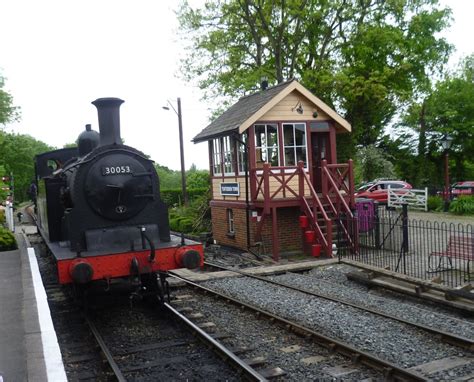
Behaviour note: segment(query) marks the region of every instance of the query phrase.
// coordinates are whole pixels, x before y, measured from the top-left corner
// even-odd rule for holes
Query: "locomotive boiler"
[[[93,281],[104,280],[108,287],[112,279],[127,278],[137,286],[145,276],[160,274],[162,282],[167,271],[180,267],[195,268],[203,265],[203,249],[201,244],[170,234],[167,206],[161,201],[159,179],[152,161],[139,151],[122,143],[120,132],[120,116],[119,109],[123,101],[116,98],[101,98],[91,103],[98,109],[99,133],[93,131],[89,124],[79,136],[76,147],[46,152],[35,157],[36,178],[38,185],[37,205],[39,229],[57,262],[59,283],[87,284]]]

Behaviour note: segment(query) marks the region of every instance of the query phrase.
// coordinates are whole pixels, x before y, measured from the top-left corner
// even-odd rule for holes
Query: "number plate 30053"
[[[128,165],[122,165],[118,166],[103,166],[102,169],[102,174],[103,176],[112,175],[131,174],[132,172],[131,167]]]

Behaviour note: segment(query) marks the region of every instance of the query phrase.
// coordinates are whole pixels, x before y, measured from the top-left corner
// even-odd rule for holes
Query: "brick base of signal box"
[[[231,207],[211,206],[213,237],[217,244],[229,246],[237,248],[243,251],[247,251],[247,241],[246,208]],[[280,252],[303,251],[302,229],[299,225],[299,217],[301,213],[299,208],[279,208],[277,211],[278,238]],[[273,246],[272,225],[272,216],[268,215],[265,220],[262,232],[262,241],[266,253],[271,255]],[[257,222],[251,218],[250,221],[250,231],[251,245],[255,245],[255,234],[257,226]],[[233,210],[234,224],[234,234],[229,233],[228,212],[229,209]]]

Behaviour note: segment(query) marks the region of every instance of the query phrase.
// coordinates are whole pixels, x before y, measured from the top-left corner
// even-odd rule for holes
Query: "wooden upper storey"
[[[293,80],[242,98],[194,138],[195,142],[208,141],[210,169],[212,177],[213,200],[246,201],[246,173],[249,177],[249,201],[256,202],[265,196],[258,192],[259,179],[263,177],[265,163],[272,168],[269,187],[277,192],[279,199],[295,199],[298,193],[286,192],[298,187],[297,177],[290,175],[296,172],[298,163],[302,162],[303,168],[317,192],[321,192],[321,166],[323,162],[332,165],[336,164],[336,134],[350,132],[351,125],[327,105],[296,81]],[[288,180],[287,185],[281,189],[281,181],[276,176],[276,169],[282,178]],[[231,195],[232,186],[238,195]],[[308,188],[304,194],[311,193]],[[226,183],[231,183],[226,189]]]

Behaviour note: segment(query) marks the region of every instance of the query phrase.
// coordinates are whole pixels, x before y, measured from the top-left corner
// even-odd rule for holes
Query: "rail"
[[[251,380],[262,381],[267,381],[267,379],[260,374],[255,370],[248,365],[242,360],[216,340],[188,319],[168,303],[164,303],[164,307],[174,315],[178,319],[183,322],[202,338],[203,340],[209,344],[223,356],[223,359],[230,360],[234,366],[243,372],[247,378]],[[178,276],[172,275],[174,277]]]
[[[221,265],[206,261],[204,264],[208,266],[214,267],[219,269],[239,274],[243,276],[259,280],[267,283],[303,293],[305,294],[341,304],[376,315],[381,317],[400,322],[404,324],[427,332],[433,334],[442,340],[453,345],[469,350],[474,350],[474,341],[466,337],[462,337],[455,334],[440,330],[418,323],[411,321],[392,315],[355,303],[319,292],[312,291],[295,286],[280,282],[264,277],[234,268],[225,267]]]
[[[351,359],[357,359],[360,363],[377,370],[384,371],[387,380],[404,381],[424,381],[427,379],[417,373],[407,370],[364,351],[358,349],[348,344],[336,339],[328,337],[316,331],[265,310],[216,291],[191,281],[183,277],[172,274],[172,277],[182,281],[191,286],[206,293],[209,293],[237,306],[248,309],[281,324],[288,329],[305,337],[314,339],[319,344]]]
[[[118,365],[115,361],[114,358],[106,344],[95,325],[89,317],[85,313],[84,315],[85,320],[88,325],[102,352],[106,358],[108,363],[110,367],[114,373],[116,380],[120,382],[125,382],[127,381],[120,369]]]

